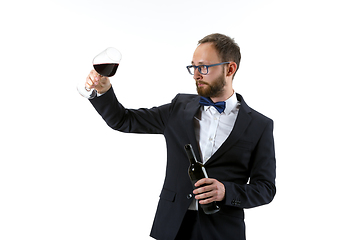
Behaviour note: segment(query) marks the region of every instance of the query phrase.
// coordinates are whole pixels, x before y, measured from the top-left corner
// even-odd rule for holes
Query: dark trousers
[[[183,220],[182,224],[176,237],[175,240],[202,240],[198,215],[198,211],[194,211],[188,210]]]

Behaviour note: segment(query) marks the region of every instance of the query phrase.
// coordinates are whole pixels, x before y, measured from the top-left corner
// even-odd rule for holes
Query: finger
[[[94,82],[91,78],[90,75],[86,78],[85,87],[89,89],[94,88],[95,83]]]
[[[198,195],[195,196],[196,199],[200,201],[198,202],[201,204],[206,204],[216,201],[220,200],[218,198],[218,194],[214,191],[210,191],[212,192],[209,192]]]
[[[193,193],[195,194],[195,198],[198,199],[202,199],[211,197],[219,195],[218,194],[218,190],[216,186],[212,185],[206,185],[208,186],[204,187],[194,190]]]
[[[89,75],[91,79],[95,82],[99,81],[101,77],[102,76],[95,71],[96,70],[91,70],[90,74]]]
[[[96,76],[100,76],[100,74],[98,74],[93,68],[90,73],[91,75],[95,77]]]
[[[198,187],[205,184],[211,184],[213,181],[213,179],[207,178],[203,178],[201,179],[194,184],[196,188],[197,187]]]
[[[208,204],[213,202],[217,200],[213,197],[211,198],[209,198],[202,200],[199,201],[200,204]]]
[[[199,200],[199,203],[204,204],[206,204],[215,201],[221,201],[223,199],[219,194],[217,191],[213,191],[209,192],[201,194],[195,196],[195,199]]]
[[[201,194],[195,195],[195,199],[199,200],[203,200],[208,198],[213,197],[213,196],[212,192],[205,192],[207,193],[203,193]]]
[[[213,191],[211,190],[215,190],[215,189],[214,185],[206,185],[202,187],[200,187],[198,188],[193,191],[193,192],[195,195],[203,193]]]

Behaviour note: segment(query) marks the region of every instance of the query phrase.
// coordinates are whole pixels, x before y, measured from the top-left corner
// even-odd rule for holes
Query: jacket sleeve
[[[171,104],[163,105],[159,107],[154,107],[150,109],[143,108],[137,109],[126,109],[117,99],[114,92],[112,86],[106,93],[99,97],[97,97],[91,100],[90,101],[96,110],[102,117],[109,127],[115,130],[128,133],[138,133],[161,134],[164,132],[169,114],[170,114]]]
[[[225,197],[223,204],[241,208],[251,208],[270,203],[274,198],[276,191],[275,183],[276,171],[275,155],[273,133],[273,121],[269,120],[256,146],[252,152],[250,174],[250,181],[246,184],[238,184],[231,182],[223,182],[226,190]]]

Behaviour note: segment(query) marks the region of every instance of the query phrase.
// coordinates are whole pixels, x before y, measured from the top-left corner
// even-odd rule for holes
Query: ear
[[[233,75],[234,75],[235,72],[237,68],[237,64],[234,62],[230,62],[228,66],[227,72],[226,76],[229,77]]]

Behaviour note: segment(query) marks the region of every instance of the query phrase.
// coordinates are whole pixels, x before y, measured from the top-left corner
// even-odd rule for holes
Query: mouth
[[[207,85],[208,85],[208,84],[204,82],[199,81],[197,82],[196,83],[197,87],[201,87]]]

